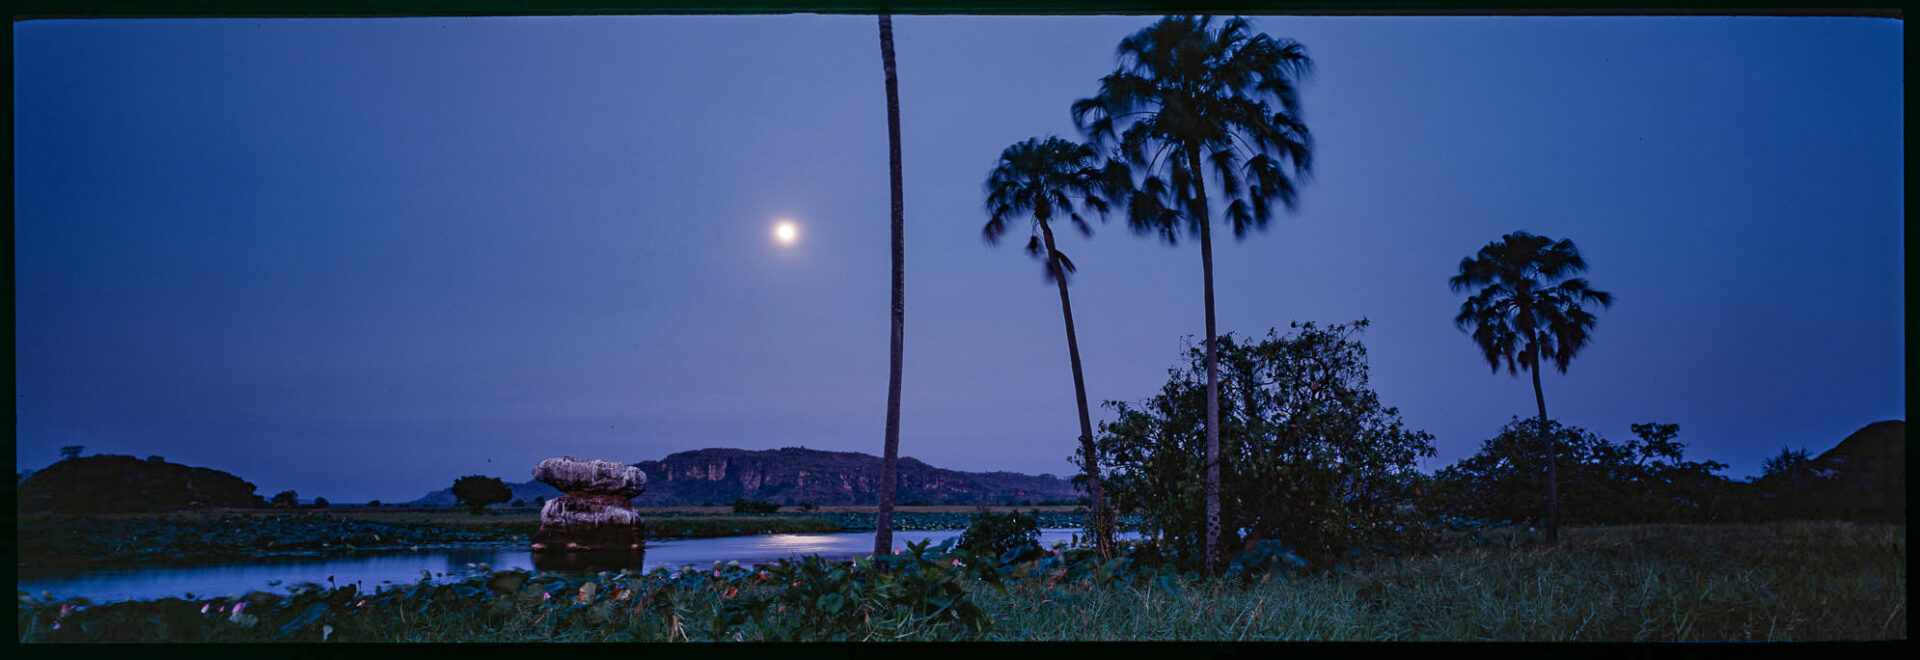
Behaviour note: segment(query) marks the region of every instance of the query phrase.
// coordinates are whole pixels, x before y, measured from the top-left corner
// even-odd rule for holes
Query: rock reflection
[[[645,553],[643,550],[602,550],[569,552],[552,550],[530,553],[534,570],[541,572],[587,573],[603,571],[642,570]]]

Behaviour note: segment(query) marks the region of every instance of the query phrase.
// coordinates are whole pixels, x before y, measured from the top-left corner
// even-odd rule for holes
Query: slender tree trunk
[[[1096,553],[1101,559],[1112,558],[1112,531],[1109,523],[1094,443],[1079,351],[1064,269],[1057,260],[1053,234],[1043,219],[1040,224],[1049,259],[1048,267],[1052,270],[1059,292],[1065,325],[1080,426],[1080,441],[1091,504],[1092,531],[1095,538]]]
[[[1206,341],[1207,400],[1205,479],[1203,487],[1206,519],[1204,558],[1206,572],[1211,575],[1219,575],[1222,563],[1221,499],[1220,495],[1221,477],[1219,426],[1218,374],[1210,228],[1203,174],[1197,149],[1188,149],[1187,153],[1194,196],[1192,208],[1198,213],[1203,271]]]
[[[1548,428],[1548,421],[1541,382],[1540,372],[1543,366],[1539,359],[1537,346],[1534,351],[1534,363],[1532,371],[1532,379],[1539,415],[1539,432],[1542,442],[1547,452],[1548,478],[1548,491],[1547,536],[1550,544],[1557,544],[1558,537],[1557,520],[1557,465],[1555,445],[1553,437]]]
[[[901,136],[898,95],[891,20],[889,13],[878,17],[885,83],[890,150],[891,220],[891,320],[890,369],[883,458],[876,524],[875,555],[890,555],[892,548],[892,522],[897,475],[903,347],[904,289],[903,194]]]

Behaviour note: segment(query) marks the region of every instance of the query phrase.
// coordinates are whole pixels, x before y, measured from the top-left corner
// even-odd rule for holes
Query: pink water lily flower
[[[204,614],[208,613],[212,606],[212,602],[207,602],[209,603],[204,604],[200,611],[203,615]]]

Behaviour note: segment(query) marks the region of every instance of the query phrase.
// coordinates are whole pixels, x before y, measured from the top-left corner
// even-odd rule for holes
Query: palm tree
[[[1057,285],[1064,318],[1080,428],[1080,446],[1092,508],[1093,532],[1097,554],[1104,559],[1112,556],[1112,532],[1104,501],[1067,283],[1068,276],[1076,271],[1073,262],[1057,248],[1050,220],[1064,215],[1085,236],[1092,232],[1073,201],[1079,198],[1078,209],[1095,211],[1104,219],[1110,207],[1105,198],[1130,183],[1124,164],[1112,163],[1103,168],[1093,148],[1051,136],[1046,140],[1030,139],[1007,148],[985,182],[986,207],[990,217],[983,230],[984,240],[993,245],[1007,232],[1009,222],[1023,215],[1032,217],[1031,234],[1025,250],[1043,261],[1046,281]]]
[[[892,520],[897,478],[903,339],[904,297],[903,187],[898,92],[890,15],[882,13],[878,18],[886,95],[890,145],[891,224],[891,317],[890,370],[884,446],[876,522],[875,555],[890,555],[892,548]]]
[[[1200,240],[1205,306],[1207,393],[1205,483],[1207,571],[1217,574],[1221,568],[1219,407],[1211,236],[1206,175],[1211,172],[1219,185],[1214,192],[1228,202],[1222,215],[1238,240],[1251,229],[1265,229],[1276,199],[1291,210],[1297,201],[1295,179],[1305,179],[1311,168],[1312,139],[1301,118],[1297,82],[1310,73],[1311,61],[1300,43],[1251,33],[1245,19],[1231,18],[1215,29],[1212,17],[1173,16],[1165,18],[1123,40],[1117,48],[1118,70],[1102,79],[1098,94],[1072,104],[1076,125],[1097,144],[1113,146],[1145,176],[1127,199],[1129,225],[1138,233],[1157,233],[1171,245],[1184,228]]]
[[[1454,293],[1477,290],[1463,304],[1454,324],[1464,331],[1469,330],[1496,374],[1503,360],[1513,376],[1521,369],[1530,371],[1540,422],[1536,427],[1548,458],[1548,505],[1547,528],[1549,543],[1557,543],[1557,471],[1554,448],[1541,385],[1539,364],[1543,358],[1552,360],[1559,371],[1564,374],[1573,356],[1588,343],[1597,317],[1581,305],[1589,302],[1610,307],[1612,294],[1592,289],[1585,279],[1571,276],[1586,270],[1586,264],[1570,240],[1556,241],[1519,230],[1481,248],[1475,256],[1461,260],[1458,274],[1448,280]]]

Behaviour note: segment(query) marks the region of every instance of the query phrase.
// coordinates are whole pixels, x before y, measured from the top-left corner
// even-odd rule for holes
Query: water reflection
[[[531,563],[535,571],[583,573],[604,571],[637,570],[644,569],[645,550],[597,550],[571,552],[557,551],[531,552]]]
[[[845,559],[872,552],[874,537],[872,531],[828,534],[784,534],[656,541],[629,557],[566,557],[564,552],[550,560],[540,559],[523,546],[423,550],[363,551],[343,556],[258,559],[236,564],[153,566],[129,569],[98,569],[57,575],[19,576],[17,589],[36,595],[46,590],[56,597],[82,596],[97,602],[187,596],[237,596],[252,590],[284,592],[286,586],[309,582],[325,585],[357,584],[362,591],[415,583],[423,579],[456,578],[470,570],[469,565],[485,565],[495,570],[526,569],[551,572],[583,570],[566,564],[579,563],[586,570],[601,570],[706,567],[716,562],[767,563],[798,556],[818,555],[826,559]],[[960,530],[895,532],[896,547],[923,541],[936,545],[960,535]],[[1043,547],[1072,540],[1079,529],[1046,529],[1040,537]]]

